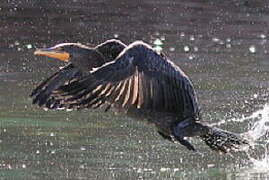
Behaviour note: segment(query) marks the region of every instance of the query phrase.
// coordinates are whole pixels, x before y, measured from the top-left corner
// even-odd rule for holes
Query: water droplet
[[[189,52],[190,51],[190,47],[188,46],[184,46],[184,50],[185,52]]]
[[[149,172],[149,171],[153,171],[153,169],[149,168],[145,168],[142,170]]]
[[[220,40],[220,39],[216,37],[212,38],[212,41],[216,43],[221,41]]]
[[[196,57],[194,55],[190,55],[189,58],[189,60],[192,60]]]
[[[231,44],[226,44],[226,48],[231,48]]]
[[[175,48],[174,47],[171,47],[170,46],[169,51],[174,52],[175,50]]]
[[[207,164],[207,167],[210,168],[214,167],[216,165],[214,164]]]
[[[137,171],[137,173],[142,173],[143,172],[142,168],[138,168]]]
[[[259,37],[263,39],[267,38],[266,37],[266,35],[264,34],[260,34]]]
[[[120,36],[117,34],[112,35],[115,37],[113,38],[118,38]]]
[[[27,44],[26,47],[28,49],[32,49],[34,47],[30,44]]]
[[[250,53],[256,53],[256,47],[253,45],[252,44],[249,48]]]
[[[157,38],[153,43],[154,45],[159,46],[163,45],[163,44],[162,40]]]
[[[171,168],[167,168],[161,167],[163,168],[160,168],[161,173],[162,172],[169,171],[170,169]]]
[[[191,35],[190,38],[191,41],[194,41],[195,39],[194,35]]]
[[[85,169],[85,165],[83,164],[78,167],[81,169]]]

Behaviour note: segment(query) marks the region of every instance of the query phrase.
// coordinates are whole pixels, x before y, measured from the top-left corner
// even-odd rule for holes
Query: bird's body
[[[61,44],[45,50],[37,50],[35,54],[57,58],[66,61],[71,61],[69,64],[42,83],[31,93],[34,98],[33,103],[53,109],[62,108],[80,109],[85,108],[95,108],[106,105],[108,110],[112,106],[117,109],[136,119],[146,119],[155,125],[160,135],[166,139],[175,142],[179,142],[191,150],[196,150],[184,137],[200,136],[213,150],[224,152],[235,149],[244,144],[248,143],[235,134],[207,126],[200,122],[201,118],[200,111],[196,95],[190,80],[181,69],[162,54],[158,54],[148,45],[141,41],[137,41],[127,46],[118,40],[110,40],[93,48],[77,44]]]

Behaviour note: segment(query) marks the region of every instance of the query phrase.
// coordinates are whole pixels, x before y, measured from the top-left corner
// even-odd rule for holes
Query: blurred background
[[[269,2],[265,0],[232,0],[228,1],[214,0],[205,1],[201,0],[145,0],[139,1],[117,0],[46,0],[1,0],[0,5],[0,170],[0,179],[135,179],[225,179],[269,179],[269,140],[269,108],[268,104],[269,80],[269,42]],[[242,133],[254,141],[252,148],[229,155],[221,155],[211,151],[198,139],[193,138],[192,142],[202,154],[196,154],[187,150],[179,144],[173,144],[161,138],[153,127],[143,122],[138,122],[122,115],[116,115],[96,110],[85,110],[77,112],[55,111],[46,111],[32,104],[29,95],[35,86],[65,64],[48,58],[32,56],[36,48],[52,46],[64,42],[79,42],[90,46],[94,46],[110,38],[119,39],[128,44],[136,40],[142,40],[152,46],[158,51],[162,51],[191,78],[197,92],[203,115],[203,121],[234,132]]]

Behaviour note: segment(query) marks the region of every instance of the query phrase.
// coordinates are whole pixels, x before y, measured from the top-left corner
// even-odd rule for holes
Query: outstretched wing
[[[127,47],[116,60],[106,64],[99,68],[94,70],[87,76],[59,88],[60,89],[52,94],[57,100],[58,107],[73,108],[83,108],[98,107],[106,103],[119,106],[127,109],[131,108],[140,109],[151,111],[173,113],[183,117],[195,116],[199,110],[195,93],[192,85],[188,77],[182,72],[180,68],[170,61],[159,55],[149,47],[143,44],[137,44],[139,45]],[[54,102],[50,102],[55,108]]]
[[[63,85],[73,81],[76,80],[80,79],[82,76],[82,74],[80,70],[76,68],[75,68],[73,64],[69,64],[67,65],[55,73],[37,86],[32,92],[30,96],[33,97],[33,104],[38,104],[39,106],[43,106],[43,105],[52,101],[54,101],[54,99],[52,95],[51,97],[52,92],[56,90]]]
[[[37,105],[41,106],[45,105],[48,108],[56,108],[56,103],[58,108],[59,106],[58,102],[59,103],[52,94],[55,92],[59,92],[60,87],[82,78],[83,74],[81,70],[70,63],[66,66],[55,73],[37,86],[32,92],[30,96],[33,97],[33,104],[39,104]],[[113,39],[111,39],[95,47],[95,50],[102,54],[104,58],[102,62],[101,59],[89,59],[93,62],[87,63],[91,66],[86,68],[91,69],[94,67],[103,65],[102,64],[102,63],[106,63],[111,61],[118,56],[121,51],[127,46],[121,42],[121,41]],[[51,106],[53,102],[54,106]]]

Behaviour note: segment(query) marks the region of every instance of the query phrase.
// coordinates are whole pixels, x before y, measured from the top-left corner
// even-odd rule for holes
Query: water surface
[[[21,0],[0,2],[0,106],[0,179],[158,179],[269,179],[268,168],[268,106],[264,105],[268,102],[269,77],[268,42],[269,4],[264,1],[234,1],[230,2],[193,0],[171,1],[155,1],[147,0],[142,2],[126,1],[89,1],[83,0],[63,1],[56,1]],[[139,39],[166,53],[168,57],[181,67],[192,80],[197,91],[205,122],[237,133],[257,133],[261,136],[255,139],[254,147],[246,152],[238,152],[231,155],[220,155],[211,151],[198,138],[191,141],[203,154],[195,154],[176,144],[172,144],[164,140],[158,135],[153,127],[141,122],[137,122],[123,115],[116,115],[96,110],[85,110],[77,112],[53,111],[45,111],[31,104],[29,95],[34,87],[64,64],[48,58],[32,56],[36,47],[51,46],[61,42],[80,42],[92,46],[111,38],[118,38],[127,44]],[[258,130],[260,123],[266,130]]]

